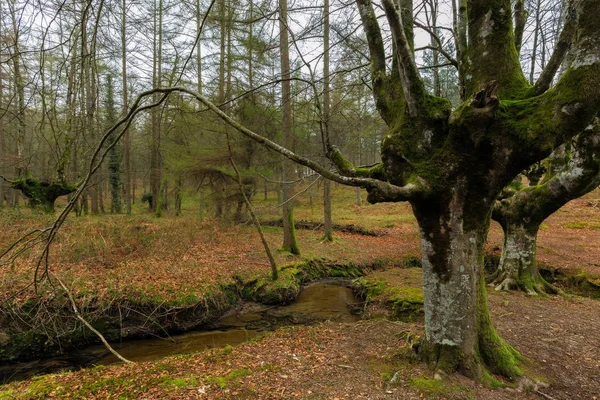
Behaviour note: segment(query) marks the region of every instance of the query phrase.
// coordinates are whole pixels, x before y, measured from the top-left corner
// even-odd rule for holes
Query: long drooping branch
[[[185,88],[175,88],[161,89],[158,91],[163,93],[180,92],[185,93],[193,97],[216,114],[220,118],[229,125],[251,139],[301,165],[307,166],[324,177],[328,179],[345,185],[366,188],[369,192],[368,200],[373,203],[377,202],[392,201],[406,201],[415,197],[423,193],[427,188],[427,184],[424,180],[420,180],[417,184],[410,183],[404,186],[398,186],[379,180],[370,178],[342,176],[331,171],[327,168],[280,145],[252,131],[230,117],[211,102],[207,98]]]
[[[565,24],[561,32],[553,53],[549,61],[537,81],[528,93],[531,96],[536,96],[541,94],[548,90],[557,72],[564,60],[566,55],[572,44],[577,30],[578,15],[574,6],[574,0],[571,0],[566,11]]]

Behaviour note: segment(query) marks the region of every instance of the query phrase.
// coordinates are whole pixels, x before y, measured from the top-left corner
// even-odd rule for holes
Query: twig
[[[71,303],[72,308],[74,313],[79,320],[89,329],[95,334],[96,334],[108,350],[119,359],[124,362],[128,364],[134,363],[127,359],[120,354],[115,350],[111,346],[100,332],[93,327],[80,313],[77,306],[72,294],[66,286],[59,277],[53,274],[56,280],[66,293]]]
[[[555,400],[554,398],[536,389],[535,392],[536,393],[549,400]]]

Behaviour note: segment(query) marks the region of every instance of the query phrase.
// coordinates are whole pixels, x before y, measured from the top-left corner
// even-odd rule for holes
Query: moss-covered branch
[[[371,61],[371,79],[373,87],[373,93],[377,109],[386,123],[390,124],[394,121],[395,112],[390,104],[390,97],[386,89],[393,78],[388,76],[386,70],[385,50],[380,28],[373,7],[371,0],[356,0],[362,23],[367,39]]]
[[[501,98],[513,98],[517,96],[530,86],[523,74],[515,44],[510,0],[467,0],[468,21],[469,57],[470,61],[469,72],[472,78],[467,89],[467,95],[477,92],[493,79],[499,83],[499,94]]]
[[[517,0],[514,7],[514,17],[515,21],[514,38],[514,42],[518,53],[520,53],[525,27],[528,17],[528,13],[525,8],[525,0]]]
[[[517,190],[506,190],[502,199],[496,201],[492,217],[502,225],[505,236],[500,264],[496,273],[491,279],[498,290],[521,290],[531,294],[557,293],[557,289],[550,285],[541,277],[536,261],[536,243],[538,230],[542,222],[569,201],[585,194],[596,188],[600,183],[600,124],[597,123],[576,137],[569,145],[569,151],[565,151],[563,146],[554,152],[547,163],[546,175],[540,183]]]

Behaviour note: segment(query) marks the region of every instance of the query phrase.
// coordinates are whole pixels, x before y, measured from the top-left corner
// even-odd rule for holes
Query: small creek
[[[360,302],[347,286],[348,280],[328,279],[306,286],[292,305],[269,307],[258,305],[251,306],[245,311],[233,312],[217,321],[209,330],[185,332],[166,339],[159,338],[127,340],[112,346],[126,358],[136,362],[154,360],[176,354],[183,354],[216,347],[234,346],[249,340],[263,333],[284,325],[307,324],[328,320],[340,322],[354,322],[360,318],[351,312],[349,305]],[[66,369],[76,369],[99,365],[110,365],[120,362],[101,345],[94,345],[81,350],[73,351],[65,355],[35,361],[13,363],[9,365],[0,365],[0,383],[29,378],[34,375],[57,372]]]

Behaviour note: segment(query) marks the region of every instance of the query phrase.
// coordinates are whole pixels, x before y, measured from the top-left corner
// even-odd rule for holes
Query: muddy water
[[[308,324],[326,320],[342,322],[352,322],[358,320],[358,316],[352,314],[348,306],[359,301],[346,285],[347,281],[328,280],[315,283],[305,288],[294,303],[287,306],[271,307],[256,306],[252,311],[232,314],[221,319],[210,330],[189,332],[166,339],[155,338],[126,341],[113,345],[123,356],[133,361],[149,361],[176,354],[184,354],[215,347],[233,346],[244,342],[264,332],[272,330],[282,325],[301,324]],[[108,352],[104,346],[92,346],[62,357],[25,363],[17,363],[7,366],[0,366],[0,383],[13,380],[24,379],[36,374],[48,373],[63,369],[75,369],[95,365],[108,365],[119,362],[117,358]]]

